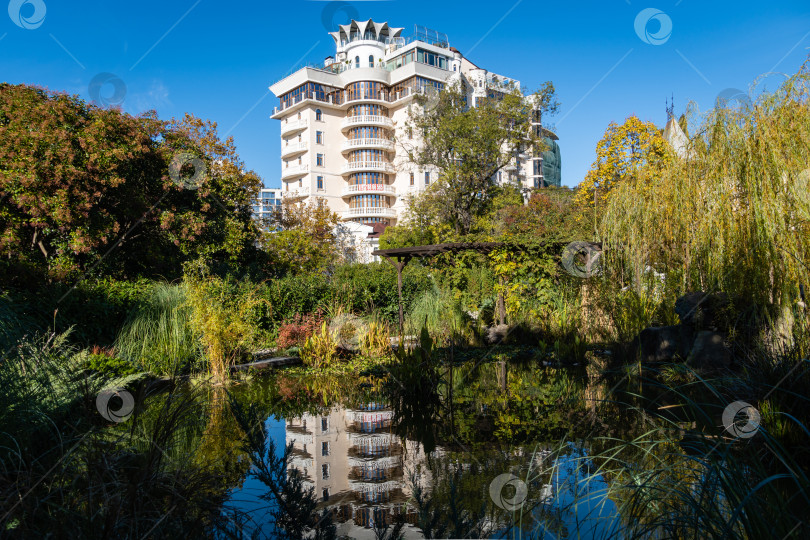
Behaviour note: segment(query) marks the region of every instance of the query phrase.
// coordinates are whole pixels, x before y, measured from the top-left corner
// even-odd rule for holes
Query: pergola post
[[[392,257],[388,256],[384,256],[385,260],[392,264],[397,269],[397,275],[399,318],[399,326],[400,338],[404,340],[404,314],[402,292],[402,272],[405,266],[407,265],[411,258],[410,256],[396,257],[396,262],[393,261]]]
[[[497,301],[497,313],[499,326],[505,324],[506,315],[505,311],[505,302],[503,290],[504,286],[504,279],[502,275],[499,279],[499,284],[500,284]]]

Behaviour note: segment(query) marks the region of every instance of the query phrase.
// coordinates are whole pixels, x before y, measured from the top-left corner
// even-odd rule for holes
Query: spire
[[[674,118],[674,111],[675,107],[674,102],[674,92],[671,99],[671,104],[669,100],[668,99],[666,105],[667,121],[668,121],[673,118]]]

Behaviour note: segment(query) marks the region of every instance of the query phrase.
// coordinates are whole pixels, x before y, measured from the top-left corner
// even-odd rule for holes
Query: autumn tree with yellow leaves
[[[613,189],[619,184],[628,180],[650,175],[654,178],[659,178],[666,166],[672,159],[671,151],[663,137],[661,130],[652,123],[643,121],[636,116],[629,116],[621,126],[612,121],[597,146],[597,157],[585,179],[579,186],[574,202],[582,212],[581,219],[586,220],[591,216],[594,221],[594,228],[597,228],[598,220]]]

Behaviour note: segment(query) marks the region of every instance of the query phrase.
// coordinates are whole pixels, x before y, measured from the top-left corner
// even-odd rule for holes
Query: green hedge
[[[260,323],[265,329],[277,328],[280,324],[296,315],[314,312],[320,308],[327,309],[338,305],[349,311],[360,314],[377,313],[393,323],[397,321],[398,309],[397,276],[392,266],[385,263],[347,265],[337,268],[332,275],[314,274],[303,274],[266,282],[261,291],[262,296],[269,304],[262,314]],[[431,289],[431,280],[427,269],[416,263],[410,263],[403,273],[403,301],[406,309],[423,292]]]

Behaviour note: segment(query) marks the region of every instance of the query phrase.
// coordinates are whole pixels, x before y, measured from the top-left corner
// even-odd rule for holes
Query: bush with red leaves
[[[285,349],[294,346],[300,346],[321,327],[324,321],[323,312],[319,311],[305,315],[297,314],[290,320],[285,322],[280,326],[276,346],[280,349]]]

